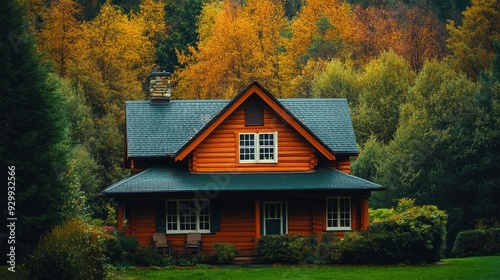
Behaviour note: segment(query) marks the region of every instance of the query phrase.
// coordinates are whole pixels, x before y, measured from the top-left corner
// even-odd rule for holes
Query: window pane
[[[210,230],[210,214],[209,201],[207,200],[200,200],[198,201],[199,213],[199,230]]]
[[[260,134],[259,135],[259,159],[262,160],[268,160],[273,161],[275,160],[274,156],[275,152],[274,139],[274,133],[262,133]]]
[[[177,227],[177,201],[167,201],[167,230],[175,230],[179,229]]]
[[[196,230],[196,213],[197,211],[194,204],[194,201],[180,201],[180,230]]]
[[[240,154],[240,160],[255,160],[255,135],[253,134],[241,134],[239,135],[240,143],[240,150],[239,148]]]

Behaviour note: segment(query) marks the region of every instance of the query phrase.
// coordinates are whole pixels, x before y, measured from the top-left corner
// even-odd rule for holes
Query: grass
[[[125,280],[148,279],[188,279],[192,280],[199,279],[251,279],[255,280],[274,279],[366,279],[374,280],[379,279],[385,280],[390,279],[465,279],[500,279],[500,255],[491,257],[479,257],[444,260],[444,265],[410,266],[291,266],[284,266],[265,268],[211,268],[207,269],[193,268],[159,269],[133,269],[117,272],[112,279]]]

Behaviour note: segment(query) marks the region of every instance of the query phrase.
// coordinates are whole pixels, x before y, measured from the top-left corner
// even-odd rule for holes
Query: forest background
[[[15,214],[18,255],[22,256],[29,252],[42,234],[71,217],[114,223],[113,204],[98,195],[103,189],[129,174],[122,168],[125,122],[124,101],[147,98],[147,77],[152,70],[172,71],[173,99],[230,99],[252,81],[256,80],[278,98],[323,98],[340,97],[348,99],[360,153],[351,166],[353,174],[384,185],[388,191],[373,194],[371,208],[393,207],[401,197],[415,198],[417,204],[433,204],[448,212],[448,240],[451,245],[457,233],[463,229],[499,227],[500,212],[500,2],[493,0],[351,0],[59,0],[18,0],[1,2],[0,81],[1,96],[0,109],[0,160],[6,166],[16,166],[15,213],[7,211],[7,196],[1,195],[1,221],[6,222],[8,215]]]

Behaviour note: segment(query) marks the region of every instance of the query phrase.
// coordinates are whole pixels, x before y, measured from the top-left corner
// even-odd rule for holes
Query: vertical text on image
[[[7,192],[7,216],[8,240],[9,247],[7,256],[8,258],[7,262],[9,265],[8,270],[15,273],[16,257],[16,250],[15,246],[16,240],[16,220],[17,222],[16,213],[16,208],[15,197],[16,187],[15,166],[8,166]]]

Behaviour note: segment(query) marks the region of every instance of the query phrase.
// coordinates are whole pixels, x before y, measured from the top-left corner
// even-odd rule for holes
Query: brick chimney
[[[171,91],[170,84],[171,81],[170,76],[170,72],[152,72],[149,77],[150,100],[152,104],[170,104]]]

